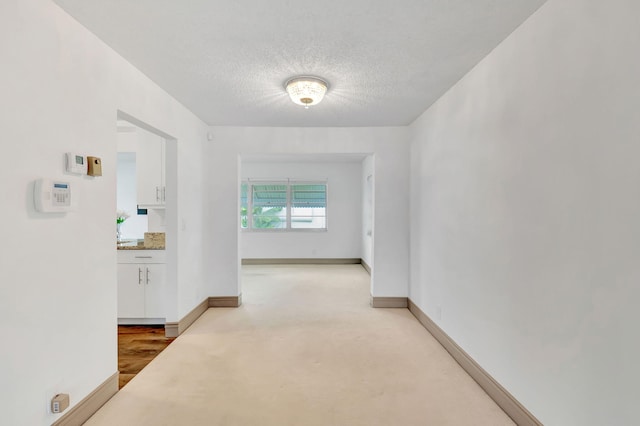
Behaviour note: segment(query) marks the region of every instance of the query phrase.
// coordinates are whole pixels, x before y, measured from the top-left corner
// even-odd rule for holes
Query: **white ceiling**
[[[59,5],[202,119],[211,125],[266,126],[377,126],[407,125],[415,119],[539,7],[545,0],[249,0],[226,1],[216,0],[55,0]],[[319,76],[330,82],[330,89],[322,103],[307,110],[291,103],[282,85],[290,77],[302,74]]]

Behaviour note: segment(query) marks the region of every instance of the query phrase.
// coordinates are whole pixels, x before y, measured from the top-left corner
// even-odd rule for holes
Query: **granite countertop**
[[[117,242],[117,250],[163,250],[166,248],[163,246],[154,246],[150,247],[145,245],[144,239],[139,239],[137,240],[125,240],[121,242]]]

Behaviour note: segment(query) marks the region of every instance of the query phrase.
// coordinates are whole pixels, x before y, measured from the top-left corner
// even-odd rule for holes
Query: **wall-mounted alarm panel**
[[[68,152],[66,155],[66,171],[70,173],[79,174],[87,174],[88,167],[87,164],[87,160],[85,156],[80,154]]]
[[[34,190],[34,202],[36,210],[40,212],[49,212],[51,213],[72,211],[72,198],[71,185],[69,182],[47,179],[39,179],[35,181]]]

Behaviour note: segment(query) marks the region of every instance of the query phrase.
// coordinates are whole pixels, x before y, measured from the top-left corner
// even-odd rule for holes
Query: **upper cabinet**
[[[144,131],[138,132],[136,161],[137,173],[137,200],[139,208],[164,208],[166,196],[165,175],[165,140],[160,137]]]
[[[135,188],[136,194],[132,193],[130,197],[132,203],[142,209],[161,209],[165,207],[166,192],[165,181],[165,139],[159,136],[121,120],[118,124],[118,153],[135,153],[135,173],[131,175],[131,185],[121,188],[132,192]],[[132,185],[135,178],[135,187]]]

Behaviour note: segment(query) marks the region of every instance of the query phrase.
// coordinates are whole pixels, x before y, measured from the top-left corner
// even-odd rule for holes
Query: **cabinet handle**
[[[156,188],[156,201],[160,202],[160,189],[157,185]]]
[[[166,200],[166,187],[163,187],[162,190],[162,202],[165,202]]]
[[[138,270],[139,268],[139,274],[138,278],[139,282],[137,283],[141,284],[142,282],[142,270],[139,266]]]
[[[150,259],[153,257],[151,256],[135,256],[135,258],[141,258],[139,259],[146,258]]]
[[[148,266],[146,269],[146,284],[149,284],[150,280],[150,272]]]

